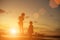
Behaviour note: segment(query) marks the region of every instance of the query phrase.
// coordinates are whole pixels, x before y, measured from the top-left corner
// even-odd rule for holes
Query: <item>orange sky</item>
[[[26,0],[26,1],[1,1],[1,3],[0,4],[1,6],[0,6],[0,9],[4,9],[6,12],[3,13],[3,14],[0,14],[0,24],[6,26],[9,28],[9,27],[16,27],[16,28],[20,28],[18,27],[18,18],[22,12],[25,12],[26,16],[28,16],[28,18],[25,17],[25,20],[24,20],[24,29],[26,30],[28,27],[29,26],[29,22],[31,20],[33,21],[33,25],[34,25],[34,31],[36,31],[36,32],[40,32],[40,31],[55,31],[55,30],[59,25],[58,25],[58,21],[55,21],[60,19],[58,18],[58,14],[57,14],[58,12],[56,10],[52,10],[53,9],[53,7],[55,7],[58,8],[58,5],[57,4],[60,4],[59,0],[57,1],[57,0],[55,0],[56,1],[56,3],[50,4],[50,5],[48,4],[49,1],[46,1],[46,4],[45,1],[40,1],[38,0],[38,1],[35,1],[33,0],[33,1],[28,1]],[[51,8],[48,7],[51,6]],[[54,15],[51,17],[51,15]],[[56,4],[56,3],[58,3]],[[5,28],[5,27],[4,27]]]

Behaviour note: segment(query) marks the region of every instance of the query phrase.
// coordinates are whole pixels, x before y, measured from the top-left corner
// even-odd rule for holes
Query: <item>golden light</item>
[[[13,28],[11,29],[10,30],[11,35],[12,34],[16,34],[17,32],[17,30]]]
[[[18,36],[19,32],[20,31],[16,28],[10,28],[9,31],[9,35],[12,36]]]

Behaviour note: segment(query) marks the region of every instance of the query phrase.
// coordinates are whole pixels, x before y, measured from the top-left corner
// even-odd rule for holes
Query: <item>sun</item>
[[[17,33],[16,29],[12,28],[13,29],[10,29],[11,34],[16,34]]]
[[[11,28],[10,31],[11,36],[12,35],[16,35],[17,33],[17,29],[15,28]]]

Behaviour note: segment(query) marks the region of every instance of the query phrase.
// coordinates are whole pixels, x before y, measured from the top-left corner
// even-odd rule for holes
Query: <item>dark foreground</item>
[[[25,37],[2,37],[4,38],[0,38],[0,40],[60,40],[60,38],[56,38],[50,37],[31,37],[33,38]]]

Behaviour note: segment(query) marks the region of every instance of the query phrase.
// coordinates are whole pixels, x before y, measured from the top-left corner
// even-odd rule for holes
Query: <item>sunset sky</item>
[[[3,29],[5,28],[5,30],[7,26],[8,29],[12,27],[18,28],[18,18],[22,12],[24,12],[26,16],[25,15],[24,26],[24,30],[28,29],[29,25],[29,21],[33,21],[34,31],[36,32],[40,32],[38,33],[43,32],[47,32],[56,31],[56,29],[60,28],[59,22],[60,24],[60,17],[59,19],[60,15],[60,0],[52,0],[54,1],[50,0],[0,0],[0,10],[3,10],[1,11],[3,12],[0,11],[0,26],[1,24],[0,28]]]

